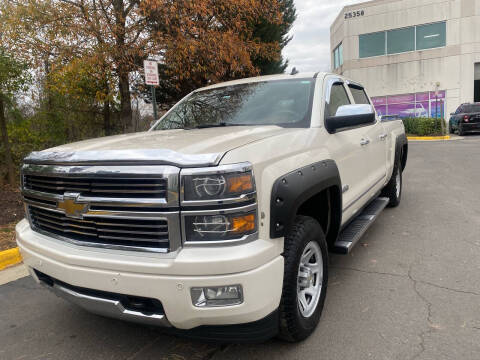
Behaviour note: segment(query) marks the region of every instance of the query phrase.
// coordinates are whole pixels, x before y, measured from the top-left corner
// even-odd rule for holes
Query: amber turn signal
[[[246,233],[251,232],[255,230],[256,224],[255,214],[248,214],[246,215],[234,217],[232,219],[232,227],[231,232],[234,233]]]
[[[227,192],[232,194],[239,193],[244,193],[252,191],[254,187],[253,184],[252,174],[250,173],[246,173],[248,174],[243,174],[229,177],[227,180]]]

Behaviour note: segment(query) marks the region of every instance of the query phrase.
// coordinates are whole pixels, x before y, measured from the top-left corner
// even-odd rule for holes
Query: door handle
[[[388,134],[383,134],[379,136],[380,140],[385,140],[387,138]]]
[[[360,144],[361,146],[365,146],[369,144],[370,142],[370,140],[363,138],[362,140],[361,138]]]

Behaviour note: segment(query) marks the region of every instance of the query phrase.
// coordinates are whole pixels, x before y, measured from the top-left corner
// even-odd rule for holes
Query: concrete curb
[[[427,141],[446,140],[450,140],[451,138],[451,137],[447,135],[448,136],[424,136],[414,137],[410,136],[406,138],[409,140],[420,141]]]
[[[0,271],[10,266],[15,265],[23,261],[18,248],[19,247],[3,251],[0,251]]]

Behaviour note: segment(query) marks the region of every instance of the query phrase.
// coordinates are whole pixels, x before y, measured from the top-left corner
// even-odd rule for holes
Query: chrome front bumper
[[[127,321],[150,325],[166,327],[172,327],[167,319],[165,314],[157,313],[148,313],[127,309],[120,300],[112,299],[105,297],[84,293],[79,289],[75,289],[65,284],[65,285],[51,278],[51,282],[44,281],[37,275],[36,271],[30,271],[32,276],[42,285],[51,291],[59,297],[64,299],[90,312],[100,315]]]

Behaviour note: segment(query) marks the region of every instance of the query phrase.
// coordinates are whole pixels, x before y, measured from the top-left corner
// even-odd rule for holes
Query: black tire
[[[449,123],[449,134],[454,134],[454,131],[452,127],[451,123]]]
[[[458,128],[458,134],[459,136],[463,136],[465,133],[462,128],[460,124],[459,123],[457,130]]]
[[[389,199],[388,207],[396,207],[400,204],[402,192],[403,183],[403,179],[401,165],[399,160],[397,160],[392,173],[392,176],[388,184],[384,188],[381,193],[381,197],[388,197]],[[397,190],[399,186],[399,191]]]
[[[280,328],[279,337],[286,341],[297,342],[306,339],[315,329],[319,321],[324,305],[328,281],[328,252],[325,236],[320,225],[315,219],[305,216],[297,216],[291,230],[285,238],[284,247],[284,273],[282,297],[279,309],[280,321]],[[302,255],[307,246],[312,241],[317,243],[321,251],[323,267],[323,276],[320,295],[314,312],[308,317],[304,317],[299,308],[297,290],[299,266]]]

